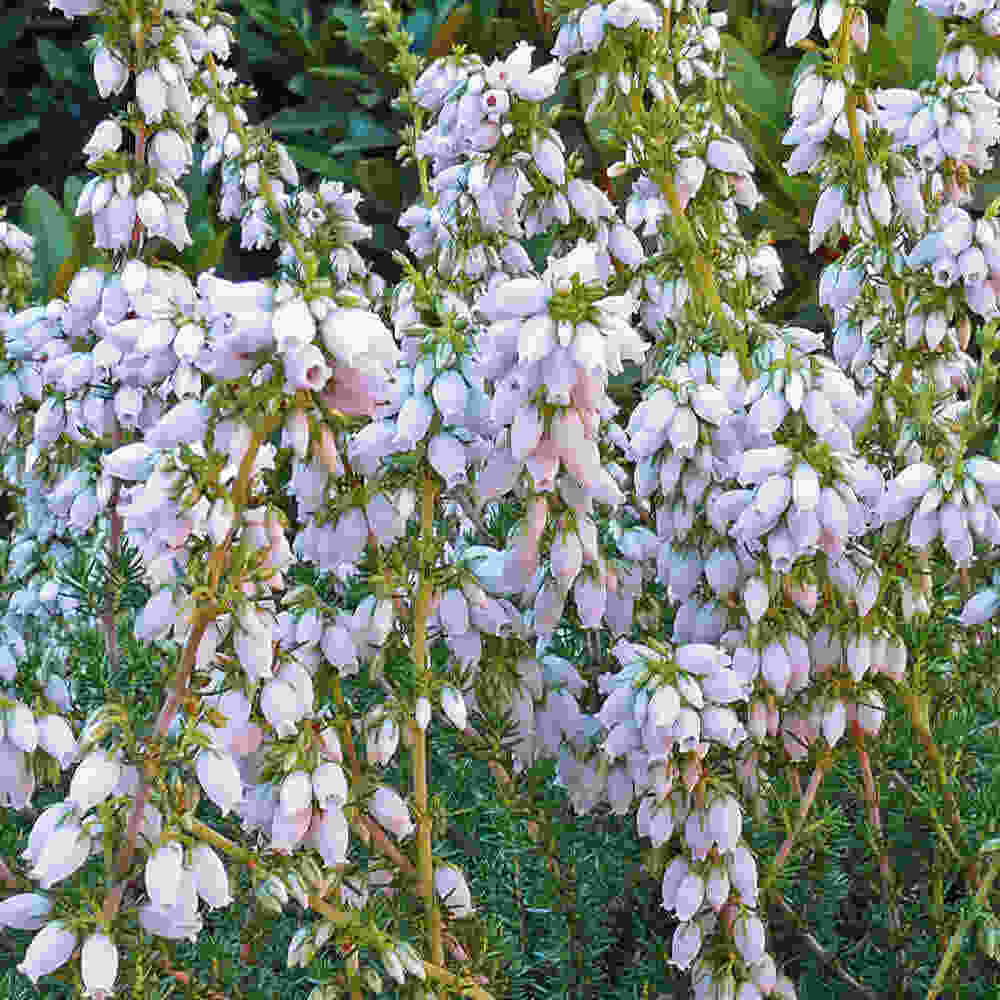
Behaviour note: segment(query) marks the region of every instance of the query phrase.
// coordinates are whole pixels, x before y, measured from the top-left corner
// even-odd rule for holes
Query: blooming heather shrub
[[[745,238],[739,217],[761,201],[727,78],[719,15],[695,3],[663,8],[641,0],[563,6],[551,59],[523,44],[490,65],[464,51],[423,65],[386,0],[371,0],[365,18],[392,45],[413,125],[402,150],[418,167],[422,197],[401,215],[411,253],[402,282],[390,290],[362,257],[358,195],[331,181],[306,191],[288,152],[241,110],[250,93],[226,67],[233,21],[209,0],[167,0],[137,9],[113,0],[55,3],[67,15],[99,18],[93,73],[103,98],[135,85],[135,108],[102,121],[85,149],[92,175],[78,199],[108,266],[78,270],[63,298],[24,308],[23,287],[9,276],[0,416],[7,479],[24,484],[24,516],[10,551],[14,590],[3,617],[0,797],[7,808],[26,809],[43,782],[69,791],[37,817],[0,909],[0,922],[37,932],[19,968],[35,982],[73,962],[90,997],[171,969],[167,941],[199,939],[202,909],[232,905],[231,866],[252,864],[259,907],[279,914],[292,898],[311,911],[288,949],[292,967],[338,947],[354,997],[379,981],[359,975],[358,948],[374,953],[396,983],[484,998],[460,930],[476,905],[463,871],[434,860],[427,738],[443,723],[468,736],[506,712],[513,775],[551,757],[578,816],[606,804],[652,843],[665,909],[678,920],[669,962],[690,973],[696,997],[794,997],[769,948],[764,901],[837,757],[856,754],[874,828],[880,819],[866,744],[878,736],[890,702],[902,703],[935,762],[906,625],[932,615],[931,559],[959,569],[966,606],[943,624],[958,644],[1000,608],[988,558],[1000,539],[1000,465],[975,449],[993,383],[1000,245],[991,212],[976,221],[964,207],[1000,133],[992,11],[934,8],[954,22],[935,80],[915,89],[868,87],[866,11],[831,0],[796,8],[789,43],[818,26],[828,45],[795,84],[786,169],[819,181],[809,247],[850,237],[850,250],[824,270],[818,296],[835,324],[831,357],[820,333],[764,319],[783,286],[781,262],[766,234]],[[147,590],[133,636],[163,652],[162,709],[148,726],[114,698],[82,720],[54,622],[92,614],[51,576],[82,545],[116,562],[128,544]],[[243,248],[280,247],[274,279],[236,283],[147,260],[146,237],[191,245],[183,175],[221,171],[220,219],[239,220]],[[598,185],[563,141],[553,96],[568,73],[594,83],[584,119],[604,122],[617,158]],[[781,771],[800,789],[799,821],[773,857],[757,857],[746,834],[767,812],[766,784]],[[641,402],[624,414],[608,394],[610,378],[641,370]],[[122,664],[112,578],[101,621],[109,664]],[[377,899],[408,899],[412,941],[378,916]],[[584,664],[557,655],[566,630],[599,636]],[[997,869],[967,864],[965,888],[982,904]],[[240,820],[238,841],[215,829],[201,798]],[[42,635],[51,649],[34,681],[19,667]],[[30,239],[9,225],[0,236],[15,257],[30,264]],[[405,752],[412,785],[393,788],[385,769]],[[376,694],[362,715],[345,695],[350,681]],[[377,870],[351,865],[358,840],[380,856]],[[69,892],[86,874],[102,903]],[[210,144],[196,168],[192,142],[204,130]],[[932,993],[944,983],[954,951],[945,951]]]

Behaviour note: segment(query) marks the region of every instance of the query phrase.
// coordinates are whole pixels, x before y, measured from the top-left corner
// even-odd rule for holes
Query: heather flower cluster
[[[478,911],[462,868],[435,856],[426,764],[438,724],[473,737],[473,719],[508,712],[516,725],[511,778],[548,756],[578,816],[607,803],[658,850],[661,905],[677,922],[669,962],[691,974],[695,997],[794,998],[796,989],[769,948],[760,871],[788,859],[794,833],[771,860],[753,854],[747,824],[768,821],[767,777],[782,767],[800,793],[803,821],[839,753],[856,753],[863,766],[915,656],[904,625],[931,613],[930,556],[959,570],[968,594],[953,629],[984,626],[1000,609],[1000,583],[980,563],[1000,541],[1000,463],[973,450],[993,369],[1000,252],[993,212],[976,222],[964,207],[1000,133],[991,11],[965,3],[934,11],[970,22],[920,89],[866,90],[855,56],[869,47],[868,14],[834,0],[797,6],[787,33],[793,45],[818,27],[829,48],[796,80],[785,170],[818,179],[809,250],[850,237],[851,249],[822,272],[818,298],[835,323],[831,354],[819,332],[766,320],[783,283],[781,262],[766,233],[747,239],[739,223],[762,199],[725,75],[724,14],[634,0],[581,5],[563,15],[550,60],[525,43],[490,63],[467,53],[416,64],[396,10],[373,1],[365,18],[393,44],[415,126],[402,153],[418,162],[422,195],[400,215],[411,255],[403,282],[390,290],[364,259],[360,196],[336,182],[305,189],[289,152],[239,106],[252,94],[227,67],[233,19],[208,4],[169,0],[156,21],[101,0],[52,5],[102,22],[92,70],[102,98],[134,86],[138,114],[107,117],[84,148],[92,175],[78,199],[110,267],[79,269],[62,298],[26,307],[32,238],[5,223],[0,403],[4,479],[23,485],[22,515],[7,572],[19,584],[0,619],[0,806],[27,810],[40,784],[69,789],[37,817],[21,856],[27,890],[0,899],[0,924],[37,932],[19,968],[34,981],[77,962],[86,996],[105,997],[150,967],[171,968],[167,941],[199,939],[207,909],[230,906],[232,867],[252,862],[259,908],[274,915],[295,899],[309,914],[289,947],[288,965],[305,967],[320,952],[345,956],[343,981],[379,992],[379,972],[358,965],[363,950],[397,983],[432,980],[469,993],[464,929]],[[56,580],[76,552],[119,559],[124,541],[136,555],[147,592],[131,628],[165,660],[162,709],[140,728],[116,700],[81,718],[65,644],[48,642],[35,687],[21,692],[29,645],[89,611]],[[279,275],[241,283],[144,260],[146,238],[191,245],[184,174],[220,168],[219,219],[239,221],[243,248],[279,247]],[[609,120],[614,162],[599,186],[564,139],[553,98],[566,77],[586,82],[585,121]],[[375,922],[377,897],[406,897],[425,925],[409,942]],[[84,871],[105,892],[100,911],[60,899]],[[202,796],[241,824],[239,843],[198,817]],[[641,401],[624,413],[610,380],[639,372]],[[121,661],[112,593],[100,621],[109,661]],[[394,788],[386,770],[401,752],[410,755],[411,786]],[[567,637],[587,636],[585,663],[565,657]],[[204,132],[208,151],[196,166],[192,143]],[[967,353],[974,332],[984,344],[980,363]],[[123,945],[144,929],[141,955]]]

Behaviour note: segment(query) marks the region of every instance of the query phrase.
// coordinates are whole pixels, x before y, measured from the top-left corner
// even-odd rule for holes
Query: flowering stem
[[[979,886],[972,903],[966,910],[949,942],[927,994],[926,1000],[935,1000],[941,994],[948,971],[963,943],[965,936],[978,918],[988,896],[993,882],[1000,871],[1000,854],[995,854]]]
[[[114,867],[120,881],[107,893],[102,910],[102,920],[109,924],[118,911],[127,881],[126,876],[131,865],[142,820],[151,795],[154,775],[152,765],[147,763],[126,829],[123,843]],[[211,611],[198,610],[195,614],[191,632],[188,639],[174,686],[158,717],[150,743],[152,748],[162,742],[180,706],[202,637],[214,615]]]
[[[714,277],[713,270],[698,245],[694,231],[684,212],[672,178],[665,173],[657,178],[657,184],[663,191],[671,208],[674,221],[689,252],[685,262],[688,278],[691,285],[701,290],[703,301],[708,306],[719,325],[719,330],[739,360],[742,375],[749,381],[752,377],[752,368],[746,336],[743,331],[735,330],[726,312]]]
[[[960,811],[949,781],[945,762],[929,728],[926,703],[916,692],[904,687],[901,691],[902,698],[912,725],[933,767],[939,789],[943,797],[954,842],[960,842],[963,829]],[[976,883],[977,869],[975,861],[971,861],[965,868],[966,883],[970,888]]]
[[[233,859],[251,866],[261,875],[266,875],[252,852],[227,838],[191,815],[186,815],[182,821],[184,828],[187,832],[221,851]],[[345,926],[352,920],[349,914],[337,908],[318,893],[314,893],[309,896],[310,907],[338,926]],[[411,875],[415,873],[414,866],[389,843],[387,854]],[[454,939],[448,939],[449,949],[460,961],[467,961],[468,957]],[[387,840],[376,823],[368,824],[375,839]]]
[[[271,211],[278,220],[282,236],[294,249],[307,278],[312,278],[315,265],[313,255],[307,255],[298,234],[289,222],[275,194],[266,171],[261,170],[259,180],[261,193]],[[224,107],[229,122],[230,128],[237,134],[244,148],[246,148],[246,137],[243,125],[236,116],[231,107],[219,104]],[[210,51],[205,54],[205,60],[211,74],[213,85],[217,94],[221,93],[214,56]]]
[[[190,834],[218,849],[234,859],[260,869],[252,853],[224,836],[188,813],[182,819],[182,826]]]
[[[782,845],[772,865],[766,881],[769,885],[790,855],[796,839],[802,830],[821,783],[829,766],[828,762],[820,761],[815,767],[808,786],[800,804],[798,818],[794,829],[788,835]]]
[[[441,931],[441,916],[434,900],[432,841],[432,821],[428,807],[427,760],[426,732],[412,720],[413,750],[413,793],[418,822],[417,839],[419,882],[426,913],[428,941],[433,961],[439,965],[444,961]],[[413,635],[413,656],[418,683],[423,681],[427,667],[427,625],[433,593],[433,583],[430,572],[430,550],[433,540],[436,489],[432,477],[425,473],[421,502],[420,567],[419,591],[414,612]]]
[[[172,689],[158,716],[150,742],[149,753],[155,753],[158,746],[164,740],[184,698],[202,636],[219,611],[213,603],[208,606],[197,608],[194,613],[191,628]],[[102,909],[102,919],[108,924],[117,913],[127,884],[126,878],[135,852],[139,829],[151,795],[155,771],[148,757],[115,866],[118,882],[107,894]],[[254,433],[246,453],[243,457],[233,492],[233,499],[237,519],[247,502],[250,480],[259,448],[272,428]],[[213,553],[213,558],[222,558],[231,539],[231,535]]]
[[[905,945],[900,933],[901,925],[898,907],[893,889],[895,880],[892,872],[888,848],[882,829],[879,801],[879,792],[874,780],[870,757],[865,745],[865,734],[856,719],[851,722],[851,733],[858,755],[861,770],[864,795],[869,809],[870,822],[878,843],[880,871],[883,895],[887,909],[890,934],[890,942],[894,952],[902,990],[905,995]]]

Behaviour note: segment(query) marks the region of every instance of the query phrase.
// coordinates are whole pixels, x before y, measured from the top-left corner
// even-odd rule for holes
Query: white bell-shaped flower
[[[105,933],[94,933],[83,944],[81,959],[81,969],[84,986],[84,996],[102,1000],[112,995],[118,972],[119,961],[118,950],[111,938]]]
[[[191,869],[194,875],[198,895],[213,909],[228,906],[233,900],[227,873],[223,863],[214,850],[206,844],[200,844],[191,851]]]
[[[17,969],[37,986],[39,977],[54,972],[68,961],[76,947],[77,936],[60,921],[52,921],[44,926],[34,937]]]
[[[150,855],[145,866],[145,883],[147,892],[155,906],[162,907],[170,907],[176,904],[183,864],[183,848],[178,841],[171,841],[161,846]]]
[[[100,748],[89,753],[77,767],[71,780],[68,799],[75,805],[81,815],[104,801],[111,795],[121,776],[121,765]]]

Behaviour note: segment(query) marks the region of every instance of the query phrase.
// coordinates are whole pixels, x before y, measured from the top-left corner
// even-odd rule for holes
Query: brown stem
[[[851,722],[852,738],[858,754],[865,800],[868,806],[870,820],[878,846],[880,872],[883,896],[887,910],[891,943],[895,954],[897,970],[901,973],[900,980],[901,991],[905,996],[905,945],[900,934],[900,918],[893,890],[894,881],[887,843],[883,835],[880,812],[879,789],[875,782],[869,755],[865,745],[865,733],[856,719]]]
[[[190,632],[173,687],[157,718],[147,753],[151,757],[165,738],[187,692],[187,687],[196,659],[198,647],[208,626],[219,612],[213,604],[195,611]],[[120,879],[107,895],[102,908],[102,919],[108,924],[118,912],[127,883],[127,876],[136,848],[139,830],[157,771],[151,760],[147,758],[123,840],[111,877]],[[233,492],[236,518],[246,503],[250,480],[258,451],[269,430],[255,432],[242,460]],[[219,549],[228,546],[228,538]]]
[[[139,832],[146,806],[150,799],[155,772],[154,766],[147,762],[115,866],[115,872],[119,881],[107,894],[102,910],[102,917],[105,922],[110,922],[118,912],[123,894],[128,882],[127,876],[135,851]],[[157,746],[165,737],[186,693],[189,676],[195,662],[198,647],[209,623],[215,615],[211,612],[197,611],[182,658],[181,665],[174,685],[158,716],[151,739],[151,748]]]
[[[814,955],[843,981],[867,1000],[879,1000],[878,995],[870,988],[852,976],[835,956],[822,947],[816,938],[806,928],[806,920],[796,913],[782,895],[775,895],[774,900],[775,904],[795,923],[797,932]]]
[[[771,876],[775,876],[787,859],[791,852],[797,837],[801,832],[813,803],[828,766],[825,762],[821,761],[816,766],[811,777],[809,785],[800,803],[799,813],[795,828],[785,839],[776,857],[771,870]]]
[[[23,887],[22,880],[17,877],[4,861],[0,858],[0,879],[6,887],[13,889],[18,889]]]

